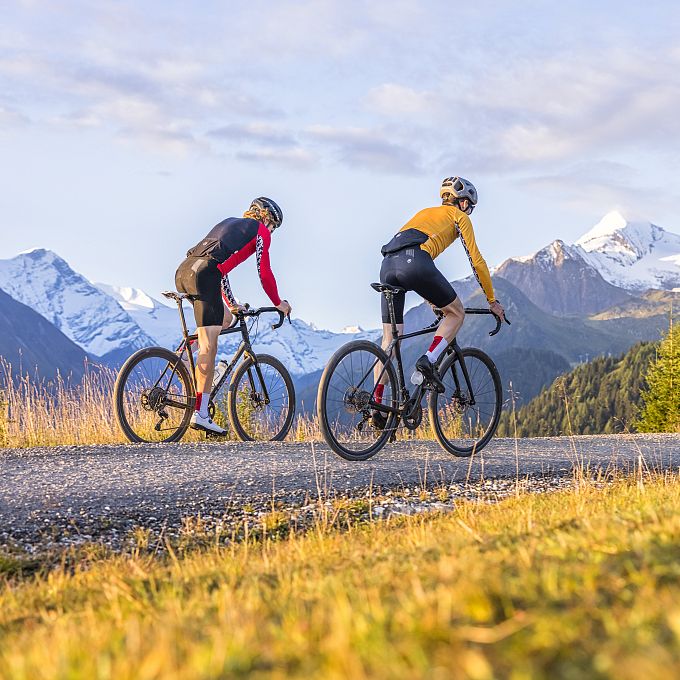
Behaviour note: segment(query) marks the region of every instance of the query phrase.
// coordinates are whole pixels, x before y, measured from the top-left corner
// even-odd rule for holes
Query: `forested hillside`
[[[516,410],[516,432],[511,405],[503,414],[497,432],[498,436],[555,436],[569,434],[592,434],[620,432],[633,427],[633,422],[638,415],[641,404],[640,392],[645,384],[645,376],[648,366],[658,347],[658,343],[638,343],[620,357],[598,358],[591,362],[580,365],[570,372],[555,379],[553,383],[527,404]]]

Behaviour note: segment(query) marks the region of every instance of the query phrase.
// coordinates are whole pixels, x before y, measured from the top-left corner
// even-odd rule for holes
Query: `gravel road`
[[[65,545],[91,540],[104,540],[113,546],[136,525],[150,528],[179,526],[185,516],[218,516],[247,507],[271,507],[272,500],[299,506],[336,495],[363,495],[369,487],[379,493],[445,486],[461,496],[470,488],[511,486],[520,478],[529,489],[543,490],[565,484],[575,466],[591,469],[632,471],[640,463],[650,469],[677,469],[680,465],[680,435],[618,435],[514,440],[496,438],[475,460],[453,458],[431,442],[403,442],[389,446],[367,463],[352,463],[341,460],[322,444],[260,444],[224,443],[60,447],[14,450],[0,448],[0,546],[30,550],[45,543]]]

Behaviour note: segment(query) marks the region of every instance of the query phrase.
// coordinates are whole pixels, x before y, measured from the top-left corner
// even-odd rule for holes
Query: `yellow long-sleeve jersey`
[[[477,246],[472,224],[468,215],[455,206],[443,205],[421,210],[399,230],[415,229],[427,235],[429,239],[419,247],[429,253],[433,260],[459,237],[467,255],[476,278],[490,303],[496,300],[488,267]]]

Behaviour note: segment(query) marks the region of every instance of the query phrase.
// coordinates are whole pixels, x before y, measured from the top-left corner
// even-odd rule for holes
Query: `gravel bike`
[[[195,363],[191,348],[198,336],[188,332],[182,304],[184,300],[191,300],[191,296],[170,291],[162,294],[177,303],[184,337],[175,351],[160,347],[152,347],[141,349],[131,356],[120,369],[114,388],[114,408],[117,420],[126,437],[133,442],[172,442],[180,440],[187,431],[196,400]],[[283,440],[291,429],[295,412],[295,391],[290,374],[279,360],[267,354],[255,354],[251,346],[249,330],[246,319],[258,319],[262,313],[278,313],[279,319],[272,329],[281,327],[286,317],[275,307],[246,309],[235,313],[233,324],[219,335],[241,333],[241,343],[222,374],[212,387],[209,408],[210,417],[214,419],[218,405],[215,398],[233,371],[226,397],[226,411],[232,430],[240,441]]]
[[[370,341],[353,341],[340,348],[331,358],[323,373],[318,389],[317,402],[318,417],[324,438],[333,451],[347,460],[365,460],[376,454],[389,440],[394,440],[400,422],[409,430],[417,430],[423,419],[422,398],[429,392],[429,421],[437,440],[446,451],[456,456],[467,457],[481,450],[493,436],[497,427],[502,404],[502,390],[500,376],[492,359],[479,349],[470,347],[461,349],[455,338],[436,363],[446,390],[441,394],[427,380],[416,386],[412,395],[405,383],[400,345],[404,340],[433,332],[437,328],[438,320],[416,332],[398,335],[392,297],[405,289],[375,282],[371,287],[385,296],[389,309],[392,331],[392,339],[387,351]],[[374,397],[375,385],[387,378],[380,404]],[[372,416],[374,410],[388,417],[384,427],[374,423]],[[466,308],[465,312],[470,315],[493,314],[489,309]],[[488,334],[495,336],[501,328],[501,319],[496,317],[496,328]]]

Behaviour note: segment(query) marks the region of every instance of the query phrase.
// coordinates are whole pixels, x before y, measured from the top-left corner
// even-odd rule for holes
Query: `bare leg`
[[[465,317],[464,306],[458,297],[451,303],[440,310],[444,313],[444,317],[440,323],[435,335],[442,336],[448,345],[456,336],[463,324]]]
[[[222,326],[197,327],[197,332],[199,348],[196,363],[196,379],[197,393],[205,393],[211,391],[214,373],[218,339]]]

